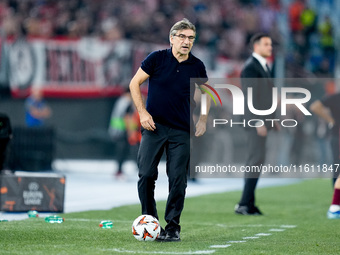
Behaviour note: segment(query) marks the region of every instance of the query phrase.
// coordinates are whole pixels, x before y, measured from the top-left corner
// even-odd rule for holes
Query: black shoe
[[[235,207],[235,212],[236,214],[245,215],[263,215],[261,211],[260,211],[258,207],[254,206],[249,206],[243,205],[245,206],[240,206],[238,203]]]
[[[254,206],[251,208],[251,210],[252,214],[257,215],[263,215],[261,211],[260,211],[258,207]]]
[[[156,241],[157,241],[161,242],[165,240],[166,234],[165,230],[161,227],[161,230],[159,235],[156,239]]]
[[[168,229],[166,232],[166,236],[164,240],[166,242],[177,242],[181,241],[180,236],[180,231],[177,229],[171,228],[173,229]]]

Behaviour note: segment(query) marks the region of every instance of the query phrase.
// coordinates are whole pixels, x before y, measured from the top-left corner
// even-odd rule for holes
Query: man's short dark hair
[[[270,35],[266,33],[257,33],[253,35],[250,40],[250,45],[253,47],[255,43],[258,43],[261,39],[265,37],[268,38],[266,37],[270,38]]]

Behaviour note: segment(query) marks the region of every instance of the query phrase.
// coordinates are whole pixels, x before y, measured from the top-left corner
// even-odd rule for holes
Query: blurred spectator
[[[259,24],[261,31],[268,33],[272,30],[273,24],[277,23],[276,22],[277,16],[277,11],[275,8],[275,6],[269,4],[271,3],[266,3],[264,4],[258,8]]]
[[[318,66],[317,65],[314,71],[313,71],[316,76],[320,78],[325,78],[330,77],[331,72],[330,71],[330,66],[329,59],[325,58],[323,58],[320,62]]]
[[[48,106],[43,98],[43,93],[40,87],[32,87],[31,94],[27,99],[26,98],[25,105],[26,125],[29,127],[40,127],[44,126],[46,121],[51,115],[51,110]]]
[[[290,4],[289,9],[289,17],[290,29],[293,35],[303,30],[303,25],[301,22],[301,14],[303,11],[305,7],[304,4],[304,0],[295,0]]]
[[[320,43],[324,58],[328,59],[329,63],[329,68],[330,70],[334,70],[335,55],[334,38],[334,28],[329,16],[326,16],[326,17],[319,27],[320,41]]]
[[[15,36],[19,35],[20,31],[20,21],[11,8],[6,8],[6,6],[2,6],[1,10],[0,8],[1,14],[1,26],[5,34],[9,37]]]
[[[302,31],[305,38],[305,43],[306,51],[309,52],[310,48],[310,39],[314,32],[315,33],[317,30],[317,15],[315,11],[311,8],[308,6],[306,6],[304,10],[302,12],[300,18],[303,29]]]
[[[115,156],[118,162],[118,169],[116,173],[115,172],[115,177],[120,180],[124,180],[123,169],[123,163],[129,158],[131,146],[138,145],[141,139],[140,126],[139,117],[137,112],[133,104],[131,96],[128,89],[117,101],[114,106],[111,115],[109,127],[108,131],[111,138],[115,145]]]
[[[115,41],[121,39],[122,39],[122,32],[118,25],[118,21],[114,18],[110,17],[107,17],[107,18],[103,20],[101,24],[101,28],[103,39],[111,41]]]
[[[68,31],[68,27],[71,17],[71,15],[69,11],[65,11],[65,12],[60,13],[56,18],[54,30],[55,35],[58,36],[63,36],[67,35]]]

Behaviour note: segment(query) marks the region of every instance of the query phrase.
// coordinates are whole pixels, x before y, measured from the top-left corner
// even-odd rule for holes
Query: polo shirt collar
[[[188,63],[193,63],[194,61],[193,54],[192,56],[191,52],[189,52],[189,56],[188,59],[180,63],[190,62]],[[177,60],[172,53],[172,48],[171,48],[167,50],[167,53],[169,57],[172,57]]]

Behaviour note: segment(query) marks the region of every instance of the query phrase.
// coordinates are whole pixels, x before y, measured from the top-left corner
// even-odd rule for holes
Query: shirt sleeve
[[[200,61],[199,66],[200,64],[199,73],[199,77],[198,77],[201,84],[199,85],[202,85],[208,81],[208,77],[206,71],[206,69],[204,63]]]
[[[153,74],[155,66],[156,66],[156,62],[158,54],[158,52],[152,52],[144,59],[141,65],[141,69],[149,75],[151,76]]]

